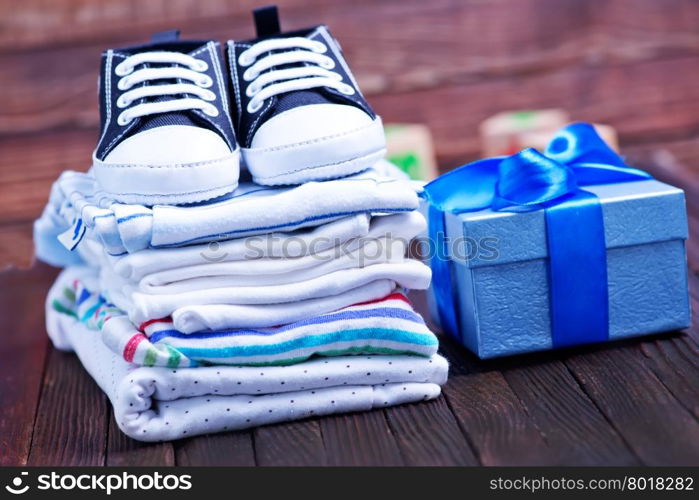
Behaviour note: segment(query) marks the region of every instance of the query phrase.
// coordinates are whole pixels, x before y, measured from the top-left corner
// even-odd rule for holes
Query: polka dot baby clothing
[[[430,357],[402,356],[342,356],[330,358],[317,358],[296,365],[265,367],[216,366],[192,368],[141,367],[125,361],[103,343],[98,332],[89,329],[75,317],[58,311],[47,301],[46,313],[48,334],[57,347],[75,351],[85,368],[108,396],[114,408],[116,421],[123,432],[135,439],[146,441],[170,440],[200,434],[239,429],[314,416],[354,411],[359,411],[436,398],[440,393],[440,386],[446,382],[448,368],[446,360],[437,354]]]

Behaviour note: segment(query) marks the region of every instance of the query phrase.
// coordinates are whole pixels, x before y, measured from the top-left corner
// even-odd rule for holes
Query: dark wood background
[[[155,445],[141,445],[118,433],[107,401],[73,356],[50,349],[43,329],[42,300],[55,271],[36,264],[31,270],[10,269],[0,275],[0,464],[362,464],[699,464],[699,329],[609,345],[527,356],[484,363],[446,341],[443,348],[453,364],[444,397],[432,402],[348,416],[340,416]],[[622,151],[633,163],[686,190],[692,238],[688,247],[693,308],[699,314],[699,97],[699,2],[695,0],[289,0],[279,2],[285,29],[327,23],[340,41],[365,94],[386,122],[426,123],[433,133],[440,168],[447,169],[479,156],[478,123],[498,111],[557,107],[567,110],[574,119],[610,124],[618,130]],[[0,0],[0,266],[28,267],[32,261],[31,225],[46,201],[51,183],[63,169],[87,170],[98,132],[96,83],[100,51],[146,40],[152,31],[180,27],[186,37],[245,38],[252,36],[250,9],[264,3],[245,0]]]
[[[573,119],[607,123],[617,128],[625,154],[665,149],[686,165],[699,165],[699,3],[695,0],[286,0],[280,2],[283,28],[297,28],[320,23],[328,24],[340,42],[365,94],[386,122],[425,122],[433,133],[440,167],[449,168],[479,156],[478,125],[483,119],[499,111],[556,107],[567,110]],[[179,26],[186,37],[247,38],[253,35],[250,9],[267,2],[244,0],[1,0],[0,9],[0,251],[17,260],[31,255],[27,222],[38,216],[54,177],[64,169],[87,169],[97,135],[98,121],[96,87],[100,51],[147,40],[151,32]]]

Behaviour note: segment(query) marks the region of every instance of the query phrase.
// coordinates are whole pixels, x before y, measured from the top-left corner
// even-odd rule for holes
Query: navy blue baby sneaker
[[[101,121],[101,135],[93,156],[92,172],[103,191],[118,201],[151,205],[188,203],[209,199],[229,192],[237,188],[239,173],[239,152],[231,119],[227,91],[227,72],[224,67],[218,42],[203,40],[180,40],[177,31],[157,33],[149,44],[105,51],[103,55],[99,90]]]
[[[294,184],[349,175],[372,166],[385,155],[385,140],[381,119],[372,110],[364,99],[336,41],[324,25],[292,32],[281,32],[276,6],[254,10],[254,15],[258,38],[247,41],[228,41],[226,54],[230,72],[233,114],[244,163],[257,183],[267,185]]]

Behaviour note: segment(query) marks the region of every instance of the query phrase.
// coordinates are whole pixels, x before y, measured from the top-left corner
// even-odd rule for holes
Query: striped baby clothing
[[[353,305],[334,312],[310,317],[300,321],[274,327],[208,331],[185,334],[175,329],[171,318],[152,319],[135,326],[125,314],[98,293],[92,292],[77,278],[56,289],[56,296],[49,296],[51,307],[56,311],[74,317],[89,329],[101,331],[104,343],[126,361],[145,366],[188,367],[208,364],[261,366],[295,364],[316,356],[336,356],[356,354],[406,354],[430,356],[436,353],[439,342],[402,293],[396,292],[380,299]]]

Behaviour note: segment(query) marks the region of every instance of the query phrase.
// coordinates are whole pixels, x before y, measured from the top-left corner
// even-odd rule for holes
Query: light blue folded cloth
[[[35,238],[38,257],[46,262],[64,265],[75,264],[75,258],[51,241],[63,231],[76,238],[84,226],[84,235],[100,240],[109,255],[122,255],[150,248],[166,248],[213,241],[219,241],[252,235],[317,226],[345,217],[361,213],[394,213],[418,209],[418,198],[415,185],[410,181],[393,175],[397,169],[386,162],[382,162],[376,167],[350,177],[320,182],[310,182],[299,186],[267,187],[251,183],[243,183],[231,194],[205,202],[183,206],[149,206],[117,203],[99,190],[92,174],[67,171],[54,183],[49,201],[41,217],[35,224]]]

